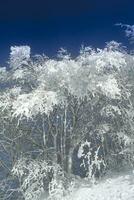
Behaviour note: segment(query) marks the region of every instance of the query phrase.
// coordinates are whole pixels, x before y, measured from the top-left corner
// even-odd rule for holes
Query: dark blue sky
[[[0,0],[0,63],[4,63],[5,60],[7,60],[9,52],[9,47],[12,45],[30,45],[33,53],[44,53],[50,56],[55,56],[57,51],[60,47],[64,47],[74,55],[77,55],[81,44],[87,45],[91,45],[97,47],[103,47],[107,41],[114,40],[127,44],[126,41],[127,41],[123,32],[119,27],[114,26],[115,22],[116,23],[134,24],[134,0],[36,0]]]

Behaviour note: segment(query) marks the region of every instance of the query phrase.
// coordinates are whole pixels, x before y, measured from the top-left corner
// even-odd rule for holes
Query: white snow
[[[85,155],[84,152],[84,146],[88,146],[90,150],[91,143],[86,140],[83,144],[81,144],[78,150],[78,155],[77,153],[78,158],[80,158],[84,156]],[[90,152],[89,151],[89,153],[90,153]]]
[[[108,178],[108,179],[103,181],[96,184],[91,187],[85,187],[81,188],[74,192],[72,194],[69,198],[68,196],[67,199],[72,200],[133,200],[134,198],[134,174],[126,173],[128,174],[117,176],[112,178]]]
[[[27,63],[26,60],[27,62],[30,58],[30,52],[31,50],[29,46],[11,46],[10,51],[11,49],[10,56],[10,66],[14,68],[21,66],[22,64],[26,64]]]
[[[47,113],[52,110],[52,106],[56,104],[57,104],[56,95],[54,92],[50,91],[35,90],[35,91],[28,94],[21,94],[13,104],[13,116],[24,116],[24,115],[28,118],[29,118],[38,113],[38,112],[43,113],[43,112]]]
[[[100,82],[96,85],[101,88],[101,89],[105,95],[111,97],[112,99],[112,97],[116,99],[117,97],[117,99],[120,98],[121,94],[121,91],[119,87],[118,86],[117,80],[111,75],[110,74],[108,78],[105,82],[105,85],[104,82]]]

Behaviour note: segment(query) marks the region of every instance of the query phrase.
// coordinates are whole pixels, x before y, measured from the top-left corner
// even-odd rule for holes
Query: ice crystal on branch
[[[10,55],[10,67],[15,68],[13,69],[20,67],[22,65],[26,65],[28,61],[30,58],[30,47],[28,46],[14,46],[14,47],[12,46],[10,50],[11,50]]]
[[[44,113],[48,114],[52,109],[53,105],[56,105],[57,103],[56,93],[55,93],[51,91],[36,90],[28,94],[23,94],[19,95],[17,99],[13,103],[12,110],[13,108],[13,116],[16,117],[24,117],[31,118],[39,113],[41,114]]]
[[[97,86],[100,87],[100,88],[105,95],[109,97],[114,99],[122,97],[121,96],[121,91],[118,85],[117,81],[113,76],[109,76],[105,82],[106,83],[102,82],[99,82]]]

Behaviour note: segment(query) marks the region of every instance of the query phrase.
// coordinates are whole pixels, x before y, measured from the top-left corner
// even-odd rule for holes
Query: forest
[[[32,55],[31,50],[29,46],[11,46],[8,63],[6,67],[0,67],[0,200],[54,200],[71,199],[70,195],[78,188],[80,188],[84,185],[89,187],[100,182],[106,177],[115,174],[133,171],[134,165],[134,55],[118,42],[110,41],[103,49],[81,46],[79,55],[75,58],[62,48],[58,52],[56,57],[50,58],[45,55]]]

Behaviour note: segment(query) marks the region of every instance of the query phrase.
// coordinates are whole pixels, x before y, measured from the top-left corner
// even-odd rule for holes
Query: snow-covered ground
[[[111,178],[107,178],[107,179],[95,184],[91,187],[83,187],[76,191],[72,193],[72,195],[68,198],[66,199],[73,200],[134,200],[134,174],[132,173],[123,173],[125,174],[116,175]]]

